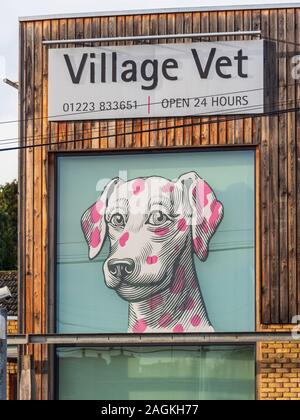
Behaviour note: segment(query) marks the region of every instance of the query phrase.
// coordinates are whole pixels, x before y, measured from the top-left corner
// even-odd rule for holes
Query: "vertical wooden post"
[[[36,398],[36,387],[34,371],[32,368],[32,357],[28,355],[23,356],[22,372],[21,370],[20,385],[20,400],[35,400]]]

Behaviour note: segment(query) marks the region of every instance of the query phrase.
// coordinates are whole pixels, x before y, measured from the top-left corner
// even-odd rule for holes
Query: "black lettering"
[[[101,53],[101,81],[102,83],[106,83],[106,53]]]
[[[221,97],[220,100],[220,105],[223,107],[227,106],[227,98],[225,97]]]
[[[245,106],[249,104],[248,97],[246,94],[244,97],[243,95],[243,105]]]
[[[118,53],[114,52],[112,54],[112,82],[117,82],[117,54]]]
[[[219,106],[219,98],[217,97],[212,97],[211,102],[212,100],[212,105],[213,107],[218,106]]]
[[[236,104],[234,105],[238,106],[242,106],[242,97],[241,96],[237,96],[236,99]]]
[[[183,99],[183,102],[185,107],[189,107],[190,105],[190,100],[188,97],[187,99]]]
[[[90,67],[90,81],[93,85],[95,82],[95,63],[92,61],[91,60]],[[91,54],[90,55],[91,59],[95,58],[97,56],[93,53]]]
[[[174,59],[168,59],[164,61],[162,67],[162,72],[163,76],[168,80],[173,81],[179,80],[177,76],[171,76],[168,72],[168,70],[174,69],[178,69],[178,62]]]
[[[224,67],[230,67],[232,66],[232,62],[229,57],[223,56],[218,59],[216,63],[216,71],[219,77],[226,79],[230,79],[232,76],[231,74],[227,74],[222,72],[221,68]]]
[[[150,81],[154,82],[149,86],[146,86],[142,85],[142,89],[145,90],[151,90],[156,88],[158,84],[158,60],[146,60],[142,63],[141,70],[141,74],[142,78],[146,81]],[[147,69],[149,66],[152,67],[152,72],[148,76],[147,72]]]
[[[228,99],[228,106],[231,106],[229,107],[235,106],[235,97],[233,96],[229,96]]]
[[[162,107],[164,108],[168,108],[169,104],[169,101],[167,99],[163,99],[162,102]]]
[[[79,67],[79,68],[76,75],[75,74],[70,58],[68,54],[64,54],[64,56],[67,66],[73,84],[79,84],[82,76],[82,74],[88,58],[88,54],[86,53],[84,54],[83,54]]]
[[[208,60],[206,64],[205,69],[203,69],[197,52],[196,49],[191,49],[197,68],[201,79],[207,79],[208,76],[211,68],[212,63],[216,53],[216,48],[212,48],[210,52]]]
[[[172,109],[174,104],[175,106],[176,100],[173,98],[171,98],[170,101],[170,106]]]
[[[247,78],[248,76],[248,74],[244,73],[243,70],[243,61],[247,61],[248,60],[248,56],[243,56],[243,52],[242,49],[238,51],[238,55],[233,58],[238,61],[238,73],[239,77],[243,78]]]
[[[122,65],[123,68],[129,67],[132,67],[122,73],[121,77],[124,82],[136,82],[137,80],[137,64],[132,60],[126,60]]]

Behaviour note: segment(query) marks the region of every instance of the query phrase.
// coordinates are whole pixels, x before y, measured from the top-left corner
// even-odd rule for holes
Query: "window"
[[[255,362],[254,347],[163,347],[115,348],[111,349],[99,348],[59,348],[57,352],[59,371],[59,388],[58,397],[63,400],[76,399],[105,400],[228,400],[253,400],[255,396]]]
[[[57,156],[57,233],[56,324],[58,333],[96,333],[215,332],[246,332],[255,330],[255,154],[253,150],[225,151],[193,151],[161,153],[142,153]],[[255,399],[255,352],[253,346],[178,347],[170,345],[165,347],[75,348],[57,348],[58,372],[58,398],[63,399],[79,398],[90,399]]]
[[[118,213],[131,212],[126,208],[116,209],[116,203],[106,210],[116,214],[103,214],[106,231],[100,232],[100,216],[97,212],[97,202],[113,178],[119,178],[124,186],[127,182],[138,199],[143,187],[139,185],[140,180],[159,176],[163,191],[172,190],[172,185],[187,182],[187,188],[200,178],[204,180],[203,188],[208,192],[208,215],[207,220],[211,220],[212,209],[218,211],[214,228],[206,227],[200,232],[203,249],[199,246],[198,238],[193,236],[192,248],[187,254],[183,266],[194,265],[195,272],[193,280],[198,284],[199,292],[196,301],[175,302],[175,306],[191,311],[188,321],[192,332],[197,332],[201,317],[205,328],[210,326],[217,332],[255,331],[255,154],[253,150],[233,151],[196,151],[175,153],[146,153],[58,156],[57,168],[57,294],[56,298],[57,314],[57,332],[64,333],[94,332],[99,333],[156,332],[155,328],[145,330],[146,325],[136,319],[129,321],[128,314],[132,293],[137,293],[133,282],[156,282],[156,274],[163,269],[172,282],[176,275],[180,279],[184,267],[178,270],[176,258],[184,247],[180,241],[165,245],[159,242],[162,236],[173,228],[161,228],[176,223],[174,228],[187,233],[189,228],[179,219],[185,210],[180,210],[175,223],[170,215],[160,213],[156,203],[151,215],[146,216],[143,222],[143,233],[134,227],[123,227],[129,215],[135,223],[139,216]],[[129,275],[132,269],[131,264],[139,265],[139,275],[123,293],[117,289],[118,273]],[[170,315],[161,313],[161,317],[155,321],[167,332],[171,331],[167,326],[180,332],[184,329],[172,322]],[[161,296],[148,299],[152,314],[162,302]],[[114,244],[114,256],[111,249],[109,237],[112,233],[119,235]],[[166,206],[172,201],[167,192],[163,199]],[[160,265],[158,259],[163,254],[168,262]],[[123,265],[114,266],[115,259],[125,261]],[[181,284],[173,286],[173,292],[180,292]],[[151,290],[149,285],[141,291],[146,294]],[[124,202],[123,197],[116,197],[115,202]],[[184,201],[179,194],[173,201]],[[135,237],[130,243],[126,235]],[[129,253],[124,251],[129,243]],[[194,307],[198,307],[198,312],[194,312]],[[107,260],[113,265],[108,267]],[[153,192],[157,186],[155,181]]]

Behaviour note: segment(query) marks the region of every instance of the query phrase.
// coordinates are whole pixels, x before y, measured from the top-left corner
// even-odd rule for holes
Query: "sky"
[[[14,121],[18,119],[18,95],[16,90],[4,84],[2,80],[6,77],[14,81],[18,81],[18,18],[21,16],[27,16],[51,14],[66,13],[76,13],[110,11],[138,9],[149,9],[175,7],[190,7],[227,5],[262,4],[268,4],[283,3],[283,0],[201,0],[153,0],[150,2],[141,2],[141,0],[111,0],[107,2],[95,0],[48,0],[13,0],[11,1],[1,2],[0,27],[0,141],[9,138],[16,138],[18,135],[18,124],[2,124],[3,121]],[[0,185],[17,178],[18,170],[17,152],[0,152]],[[297,1],[290,0],[289,3],[297,3]]]

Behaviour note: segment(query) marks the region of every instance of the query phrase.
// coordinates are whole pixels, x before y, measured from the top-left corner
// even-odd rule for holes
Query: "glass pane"
[[[255,362],[254,347],[242,347],[171,347],[119,348],[110,349],[98,348],[61,348],[57,351],[59,371],[59,399],[126,400],[172,400],[176,399],[213,400],[227,399],[238,400],[255,400]]]
[[[225,151],[203,152],[195,151],[176,153],[142,154],[62,157],[58,158],[57,261],[57,332],[62,333],[90,332],[107,333],[123,333],[128,331],[128,311],[129,303],[119,297],[115,290],[109,289],[105,284],[103,265],[110,252],[109,240],[107,238],[98,256],[94,260],[89,260],[88,247],[81,228],[81,218],[84,213],[98,198],[105,179],[109,180],[119,176],[130,180],[140,177],[148,177],[154,174],[175,181],[183,174],[194,170],[211,186],[224,208],[224,217],[209,245],[209,254],[206,261],[200,261],[195,254],[190,255],[194,262],[197,278],[209,318],[216,332],[254,331],[255,327],[255,155],[253,151]],[[141,244],[137,240],[137,249]]]

